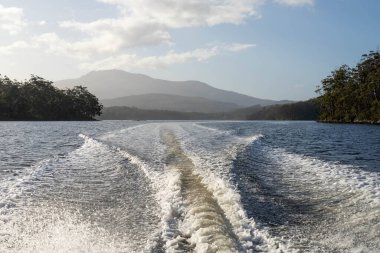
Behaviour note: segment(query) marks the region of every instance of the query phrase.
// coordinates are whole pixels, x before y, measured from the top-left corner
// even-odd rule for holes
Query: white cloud
[[[176,64],[181,64],[189,62],[204,62],[225,52],[235,52],[245,50],[254,46],[251,44],[233,44],[229,45],[213,46],[211,47],[194,49],[190,51],[180,52],[171,51],[164,55],[143,57],[141,58],[134,54],[123,54],[114,56],[98,61],[85,63],[80,66],[84,69],[90,70],[109,69],[145,69],[149,68],[151,69],[164,68]]]
[[[69,56],[74,54],[73,50],[67,42],[59,37],[56,33],[46,33],[39,35],[32,38],[32,41],[37,45],[48,53],[52,53],[53,54]]]
[[[215,48],[209,48],[205,49],[196,49],[192,51],[185,52],[179,53],[173,52],[169,52],[168,54],[160,56],[150,56],[141,58],[134,54],[123,54],[106,58],[102,60],[94,62],[90,62],[82,64],[82,68],[90,70],[109,69],[142,69],[140,68],[151,69],[164,68],[170,65],[184,63],[192,61],[197,61],[199,62],[204,61],[218,54],[217,49]]]
[[[71,42],[66,42],[68,50],[75,54],[81,53],[87,55],[91,54],[116,53],[129,48],[159,45],[165,43],[172,44],[172,39],[170,35],[170,30],[187,27],[202,26],[212,26],[223,23],[238,24],[242,23],[249,17],[258,15],[256,11],[257,6],[261,4],[263,0],[160,0],[162,1],[152,0],[139,1],[133,0],[97,0],[104,3],[115,5],[122,9],[121,16],[116,18],[100,19],[90,22],[65,21],[60,23],[60,27],[79,31],[85,34],[87,38]]]
[[[249,17],[258,15],[257,9],[265,0],[159,0],[146,0],[142,1],[130,0],[97,0],[100,2],[116,5],[122,8],[124,15],[131,18],[139,17],[143,17],[158,24],[173,28],[203,26],[205,25],[212,26],[225,23],[234,24],[241,24]]]
[[[181,52],[170,51],[165,55],[141,57],[127,52],[129,48],[155,46],[164,44],[173,45],[173,40],[170,33],[176,29],[192,27],[209,27],[224,24],[230,24],[239,25],[245,23],[249,18],[260,17],[258,10],[263,3],[274,2],[291,6],[312,5],[315,0],[159,0],[93,0],[104,3],[117,6],[120,10],[120,14],[113,18],[102,18],[88,22],[80,22],[75,20],[63,21],[58,24],[61,29],[66,29],[65,33],[70,30],[79,31],[80,35],[69,40],[57,31],[37,35],[25,41],[17,41],[7,46],[0,46],[0,55],[10,54],[22,48],[37,48],[48,53],[69,57],[76,58],[83,68],[90,69],[119,68],[163,68],[170,65],[196,61],[204,61],[221,54],[231,52],[235,53],[252,48],[255,44],[230,44],[212,45],[206,48],[199,48],[191,51]],[[6,31],[10,34],[15,34],[21,31],[27,24],[24,18],[23,9],[14,7],[5,8],[0,4],[0,30]],[[46,20],[34,21],[34,24],[42,26],[46,24]]]
[[[100,19],[96,21],[87,23],[72,21],[61,22],[60,26],[64,28],[69,28],[81,31],[88,35],[88,38],[84,40],[71,43],[71,46],[77,50],[90,51],[100,53],[116,52],[122,49],[155,45],[166,42],[169,43],[171,39],[169,33],[159,25],[144,19],[130,19],[124,17],[116,19]]]
[[[117,40],[109,36],[102,36],[92,40],[91,39],[71,42],[61,38],[55,33],[46,33],[33,37],[32,41],[35,43],[43,50],[47,53],[68,57],[80,59],[84,60],[89,58],[96,53],[110,53],[114,52],[117,45]]]
[[[22,8],[12,7],[5,7],[1,5],[0,6],[0,30],[7,31],[10,35],[14,35],[18,33],[24,28],[28,25],[27,24],[24,18],[24,13]]]
[[[56,33],[43,34],[34,38],[38,43],[42,43],[49,52],[60,54],[83,59],[93,57],[125,53],[125,50],[136,47],[154,46],[164,44],[172,45],[173,43],[170,33],[173,29],[178,29],[187,27],[208,26],[214,26],[220,24],[239,24],[244,23],[249,17],[258,17],[258,7],[269,0],[152,0],[95,0],[106,4],[115,5],[120,8],[121,12],[119,17],[95,20],[90,22],[79,22],[74,20],[59,22],[61,28],[74,30],[80,32],[85,36],[78,39],[70,41],[62,38]],[[255,46],[251,44],[236,44],[224,49],[227,51],[236,52]],[[313,1],[314,0],[275,0],[275,1],[293,5],[297,3]]]
[[[11,54],[20,49],[30,48],[33,46],[23,41],[17,41],[9,45],[5,46],[0,46],[0,55],[7,55]]]
[[[314,0],[275,0],[276,3],[277,1],[277,3],[286,5],[295,6],[312,5],[314,4]]]
[[[257,46],[254,44],[247,44],[233,43],[235,44],[228,45],[224,48],[228,51],[234,52],[238,52]]]

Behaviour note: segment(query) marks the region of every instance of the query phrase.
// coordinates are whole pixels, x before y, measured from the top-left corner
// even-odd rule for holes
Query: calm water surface
[[[162,122],[102,121],[98,122],[0,122],[0,252],[378,252],[380,244],[380,126],[324,124],[312,122]]]

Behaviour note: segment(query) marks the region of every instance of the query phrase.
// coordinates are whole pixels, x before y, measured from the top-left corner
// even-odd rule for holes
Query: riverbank
[[[318,123],[322,123],[337,124],[355,124],[372,125],[380,125],[380,121],[375,122],[375,121],[366,120],[360,121],[358,120],[350,122],[342,121],[323,120],[317,120]]]

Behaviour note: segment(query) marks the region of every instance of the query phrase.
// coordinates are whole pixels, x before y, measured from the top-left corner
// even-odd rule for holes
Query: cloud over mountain
[[[27,24],[24,17],[24,12],[22,8],[14,7],[5,7],[0,4],[0,30],[2,30],[10,34],[10,35],[14,35],[18,33],[24,28],[28,25]]]
[[[211,27],[223,24],[241,25],[251,17],[260,18],[259,8],[270,0],[262,0],[151,0],[138,1],[132,0],[93,0],[99,3],[117,7],[119,11],[117,16],[110,18],[104,18],[100,17],[91,21],[79,21],[74,18],[69,20],[62,20],[58,22],[58,30],[36,34],[24,40],[19,40],[7,45],[0,45],[0,54],[7,55],[14,53],[19,48],[33,48],[45,51],[45,53],[74,58],[80,61],[79,67],[87,69],[91,67],[107,68],[111,67],[126,68],[130,67],[132,61],[138,65],[147,64],[147,67],[159,67],[191,61],[202,61],[224,52],[236,53],[253,47],[253,43],[234,43],[223,46],[223,42],[216,46],[197,46],[192,49],[178,51],[174,49],[175,42],[171,34],[175,30],[193,27]],[[16,7],[4,7],[0,4],[0,29],[12,34],[20,33],[27,25],[23,9]],[[167,44],[168,52],[147,56],[140,56],[129,51],[129,49],[157,46]],[[296,5],[312,4],[314,0],[273,0],[279,4]],[[69,38],[63,35],[76,32],[82,35]],[[41,21],[29,21],[40,26]]]

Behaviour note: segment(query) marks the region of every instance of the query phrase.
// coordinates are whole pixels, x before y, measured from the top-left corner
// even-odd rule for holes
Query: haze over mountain
[[[145,94],[141,95],[135,95],[112,99],[105,99],[100,102],[106,107],[117,106],[121,106],[136,107],[141,109],[156,110],[172,110],[184,112],[195,112],[210,113],[225,112],[235,110],[241,107],[236,104],[217,101],[212,100],[200,97],[194,97],[184,96],[165,94]]]
[[[118,70],[104,70],[100,71],[93,71],[79,78],[58,81],[53,84],[59,88],[69,88],[79,84],[89,88],[88,90],[103,100],[130,96],[152,94],[162,94],[192,97],[200,98],[227,103],[234,104],[240,107],[245,107],[255,105],[266,105],[287,103],[289,101],[278,101],[261,99],[233,92],[215,88],[205,83],[197,81],[172,81],[157,79],[141,74],[136,74]],[[117,105],[127,105],[118,103],[124,99],[117,99]],[[106,101],[108,105],[115,105],[110,100]],[[131,103],[127,106],[134,106]],[[170,97],[173,99],[176,97]]]

